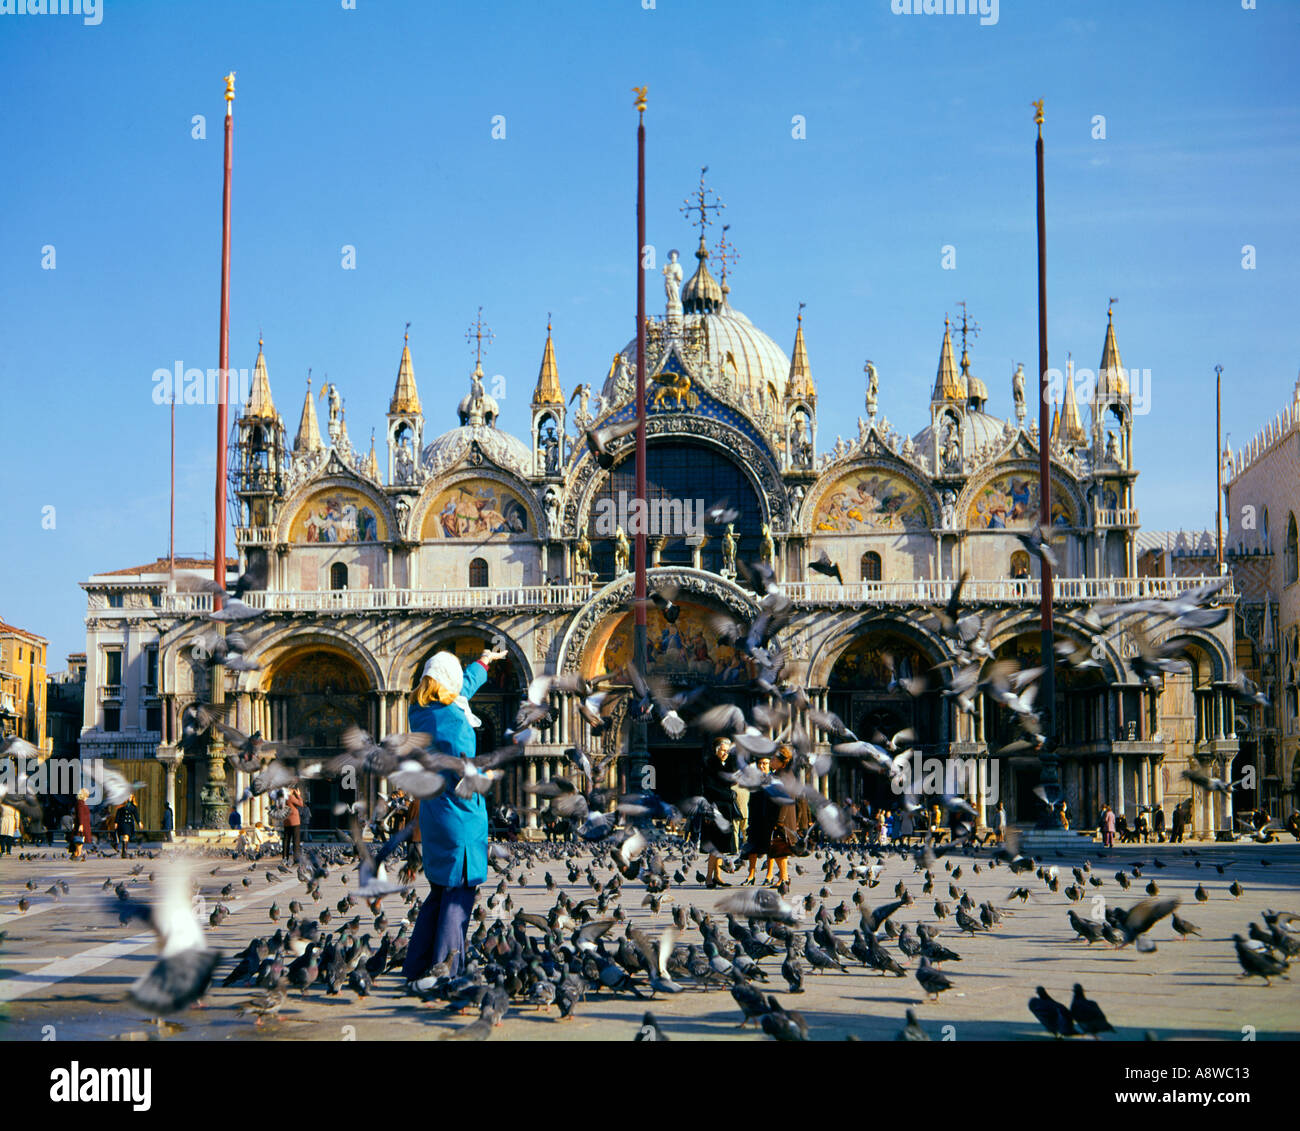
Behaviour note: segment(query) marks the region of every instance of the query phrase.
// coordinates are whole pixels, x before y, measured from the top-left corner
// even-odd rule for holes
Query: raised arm
[[[478,659],[466,669],[463,679],[462,693],[467,699],[471,698],[481,687],[486,680],[488,672],[488,665],[494,661],[505,658],[508,653],[504,650],[485,650]]]

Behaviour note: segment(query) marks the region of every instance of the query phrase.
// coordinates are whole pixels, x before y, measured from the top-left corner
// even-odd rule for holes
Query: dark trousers
[[[10,836],[0,836],[0,854],[8,855],[12,855],[12,849],[15,838]]]
[[[282,829],[282,837],[283,857],[284,861],[296,860],[300,854],[301,848],[301,825],[287,826]]]
[[[403,965],[403,977],[409,981],[423,977],[434,964],[446,961],[454,954],[450,966],[452,976],[462,973],[468,942],[468,925],[478,887],[447,887],[431,884],[430,894],[423,902],[408,944]]]

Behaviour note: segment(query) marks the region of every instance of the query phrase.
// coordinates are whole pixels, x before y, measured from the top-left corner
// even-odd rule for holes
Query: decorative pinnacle
[[[633,92],[636,96],[635,105],[639,114],[643,114],[646,109],[648,86],[632,87]]]
[[[226,89],[224,96],[227,106],[226,116],[231,118],[233,109],[235,72],[231,71],[225,78]]]
[[[482,307],[480,304],[475,322],[468,329],[466,335],[466,342],[474,340],[476,351],[476,366],[481,366],[481,356],[484,339],[490,344],[494,339],[494,334],[488,326],[482,320]]]
[[[1041,130],[1044,120],[1044,100],[1041,99],[1030,103],[1035,109],[1035,114],[1034,121],[1039,127],[1039,135],[1041,136]]]
[[[718,199],[714,190],[706,188],[704,179],[709,167],[704,165],[701,170],[699,187],[693,195],[694,201],[691,196],[686,197],[680,210],[683,214],[687,214],[696,209],[699,213],[698,225],[700,230],[700,237],[703,241],[705,228],[712,223],[707,214],[708,210],[720,210],[727,206]],[[714,201],[710,203],[708,199],[709,194],[713,195]]]
[[[729,264],[733,265],[741,256],[732,243],[727,239],[726,234],[731,225],[724,224],[717,248],[717,253],[720,264],[720,280],[723,291],[729,290],[726,282]]]
[[[409,342],[409,329],[411,324],[410,320],[405,323],[404,341]]]
[[[798,306],[797,317],[797,321],[801,326],[802,318],[802,310],[805,308],[806,304],[805,302],[799,302]]]
[[[1108,321],[1112,318],[1113,312],[1113,304],[1118,301],[1118,298],[1113,296],[1108,299]]]

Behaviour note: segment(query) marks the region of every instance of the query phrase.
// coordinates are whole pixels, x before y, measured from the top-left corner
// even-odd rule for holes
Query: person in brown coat
[[[75,801],[72,852],[73,859],[82,859],[85,845],[91,841],[91,817],[88,802],[89,791],[83,788],[78,793]]]
[[[285,801],[286,811],[283,824],[284,860],[297,860],[301,850],[301,828],[304,803],[300,791],[295,788],[290,791]]]
[[[789,892],[788,858],[798,842],[799,830],[795,804],[777,805],[776,820],[769,839],[767,873],[771,884],[772,865],[774,861],[779,872],[778,890],[785,895]],[[773,773],[788,794],[797,793],[799,784],[792,771],[793,751],[789,745],[781,744],[772,757]]]

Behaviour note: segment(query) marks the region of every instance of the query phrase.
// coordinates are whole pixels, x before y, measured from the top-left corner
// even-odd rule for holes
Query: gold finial
[[[1119,300],[1114,296],[1108,298],[1108,321],[1112,320],[1113,312],[1113,304]]]
[[[1035,123],[1041,127],[1044,121],[1044,100],[1041,99],[1030,103],[1035,109],[1035,115],[1034,119]]]
[[[547,329],[548,339],[551,335],[552,329],[552,312],[548,312],[548,316]]]
[[[225,92],[225,100],[228,102],[233,102],[235,96],[234,92],[235,72],[231,71],[225,78],[226,89]]]
[[[409,328],[411,324],[408,320],[405,325],[404,340],[405,342],[409,342]]]
[[[798,324],[801,326],[802,320],[802,311],[807,304],[803,302],[799,302],[798,306],[797,319]]]
[[[647,102],[647,96],[648,86],[643,86],[631,88],[636,96],[635,105],[639,113],[645,113]]]

